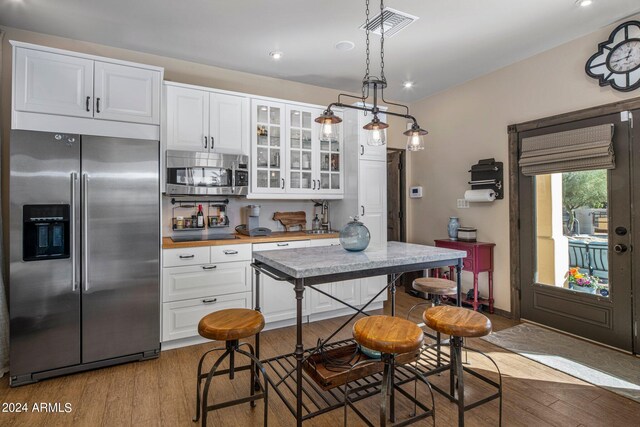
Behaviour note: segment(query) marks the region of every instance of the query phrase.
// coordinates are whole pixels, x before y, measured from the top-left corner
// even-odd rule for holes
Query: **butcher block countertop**
[[[291,232],[274,232],[269,236],[260,236],[254,237],[238,234],[236,239],[195,241],[185,242],[175,242],[169,237],[163,237],[163,249],[185,248],[228,245],[250,243],[269,243],[287,241],[293,241],[338,238],[339,232],[324,234],[308,234],[303,231],[293,231]]]

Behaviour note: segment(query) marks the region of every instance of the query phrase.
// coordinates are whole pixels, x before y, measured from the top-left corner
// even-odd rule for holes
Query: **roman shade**
[[[526,138],[522,138],[521,153],[519,162],[523,175],[527,176],[576,171],[600,169],[615,169],[615,158],[612,143],[614,124],[604,124],[596,126],[549,134]]]

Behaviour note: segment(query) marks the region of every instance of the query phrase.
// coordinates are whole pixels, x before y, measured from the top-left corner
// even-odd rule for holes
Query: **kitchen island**
[[[330,295],[328,296],[354,310],[355,314],[336,331],[327,338],[321,340],[315,349],[304,350],[303,343],[302,316],[304,292],[306,288],[323,293],[316,285],[320,284],[381,275],[391,275],[388,285],[379,292],[381,293],[389,289],[391,296],[391,313],[395,316],[395,284],[401,273],[455,265],[457,270],[457,288],[460,295],[460,273],[466,252],[415,244],[396,242],[389,242],[378,248],[371,248],[362,252],[349,252],[338,246],[275,251],[255,252],[252,266],[255,270],[255,309],[260,310],[259,288],[261,273],[282,282],[284,287],[288,283],[294,286],[296,302],[296,343],[294,353],[265,360],[265,364],[276,363],[281,366],[288,362],[292,367],[284,372],[280,369],[277,374],[278,378],[269,378],[277,394],[281,397],[296,419],[297,426],[301,426],[303,421],[330,410],[342,407],[341,392],[323,392],[303,372],[303,363],[316,352],[318,348],[332,346],[330,340],[353,319],[360,314],[364,314],[367,307],[379,294],[373,297],[369,302],[359,309]],[[295,400],[295,408],[289,400]],[[259,352],[259,341],[255,344]]]

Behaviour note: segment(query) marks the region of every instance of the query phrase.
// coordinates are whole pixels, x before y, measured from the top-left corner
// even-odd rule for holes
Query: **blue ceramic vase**
[[[450,217],[448,225],[448,235],[451,240],[457,240],[458,233],[459,227],[460,229],[460,224],[457,217]]]

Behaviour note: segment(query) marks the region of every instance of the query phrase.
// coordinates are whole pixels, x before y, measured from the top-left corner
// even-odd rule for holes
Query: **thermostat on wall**
[[[410,198],[422,198],[423,193],[422,189],[423,190],[421,186],[417,186],[413,187],[410,187]]]

